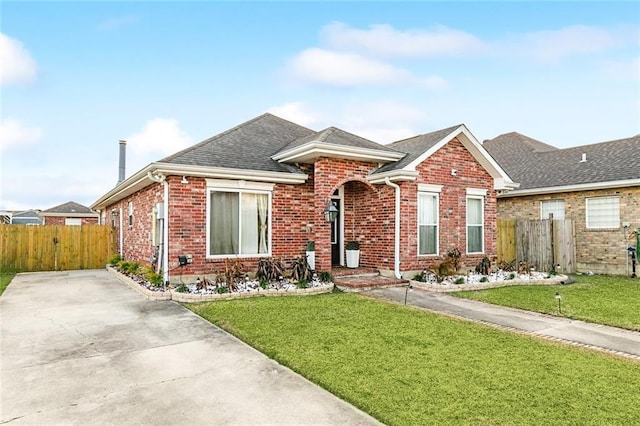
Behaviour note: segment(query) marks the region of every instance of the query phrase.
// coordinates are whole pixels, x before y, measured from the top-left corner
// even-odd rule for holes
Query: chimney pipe
[[[126,151],[126,141],[124,140],[119,140],[119,171],[118,184],[119,184],[125,180],[125,173]]]

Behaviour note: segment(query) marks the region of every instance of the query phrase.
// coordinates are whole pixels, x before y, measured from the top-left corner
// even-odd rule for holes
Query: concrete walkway
[[[168,301],[148,301],[104,270],[19,274],[0,298],[1,341],[0,406],[0,423],[15,425],[39,424],[190,425],[287,425],[319,424],[324,425],[362,425],[379,424],[376,420],[275,362],[174,302]]]
[[[400,303],[404,303],[406,293],[407,304],[431,311],[468,319],[562,341],[576,345],[589,347],[640,360],[640,332],[627,330],[542,314],[484,303],[417,289],[411,290],[407,295],[405,287],[396,287],[371,290],[362,293],[379,298]]]

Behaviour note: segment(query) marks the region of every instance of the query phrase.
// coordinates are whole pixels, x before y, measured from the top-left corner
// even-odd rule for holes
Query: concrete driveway
[[[147,301],[104,270],[19,274],[0,298],[1,342],[0,422],[12,424],[93,424],[142,425],[204,424],[227,425],[286,424],[357,425],[379,424],[374,419],[268,358],[174,302]]]

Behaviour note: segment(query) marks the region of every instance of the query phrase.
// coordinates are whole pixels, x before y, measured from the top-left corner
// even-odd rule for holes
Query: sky
[[[640,133],[640,2],[479,2],[364,2],[253,2],[5,1],[0,2],[0,210],[48,209],[71,200],[89,206],[116,185],[118,176],[118,140],[127,140],[127,178],[146,165],[267,112],[318,131],[332,125],[382,144],[464,123],[480,142],[513,131],[561,148],[631,137]]]

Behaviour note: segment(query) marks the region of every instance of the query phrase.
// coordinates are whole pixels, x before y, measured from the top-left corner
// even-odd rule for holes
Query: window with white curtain
[[[438,241],[439,237],[438,228],[438,211],[439,197],[437,193],[418,193],[418,255],[438,255]]]
[[[466,202],[467,240],[467,253],[484,253],[484,226],[483,207],[484,197],[476,196],[467,196]]]
[[[208,256],[240,255],[251,256],[268,254],[270,250],[270,232],[269,228],[270,216],[270,194],[262,192],[218,190],[209,190],[208,205],[209,216],[208,221]]]
[[[565,219],[565,204],[564,200],[560,199],[555,199],[553,200],[545,200],[541,201],[541,219],[548,219],[552,213],[554,219]]]
[[[619,197],[599,197],[595,198],[586,198],[586,227],[589,229],[618,229],[620,226],[620,218]]]

